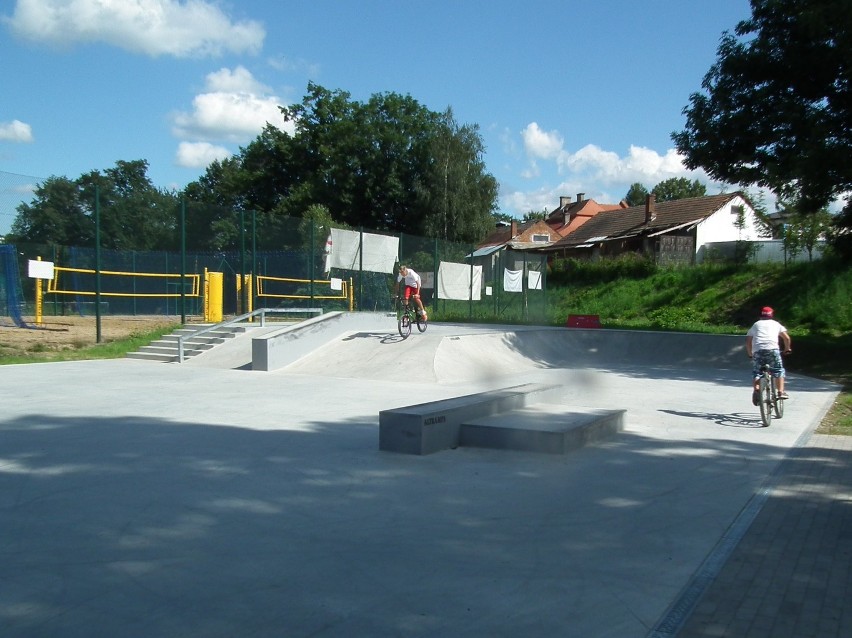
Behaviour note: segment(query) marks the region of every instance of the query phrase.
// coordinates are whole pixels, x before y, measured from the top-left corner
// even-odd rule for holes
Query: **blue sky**
[[[598,0],[594,2],[575,0],[294,0],[0,0],[0,171],[20,176],[76,178],[87,171],[108,169],[120,160],[148,160],[151,181],[161,188],[180,188],[201,176],[210,161],[228,156],[255,138],[267,121],[283,125],[277,106],[301,101],[309,81],[348,92],[359,101],[381,92],[408,94],[434,112],[451,106],[459,123],[478,125],[486,147],[485,164],[500,184],[499,210],[519,217],[529,211],[556,208],[560,196],[581,193],[604,203],[616,203],[637,180],[649,188],[669,177],[699,178],[712,194],[721,190],[702,173],[685,170],[669,136],[684,125],[682,110],[714,61],[720,36],[750,14],[749,0]],[[7,231],[15,214],[0,202],[0,234]]]

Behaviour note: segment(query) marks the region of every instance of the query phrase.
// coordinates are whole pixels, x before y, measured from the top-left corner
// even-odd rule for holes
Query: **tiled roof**
[[[485,240],[479,244],[479,247],[509,243],[513,238],[511,225],[497,227]],[[520,235],[536,223],[536,219],[524,222],[516,221],[515,236]]]
[[[655,220],[646,223],[646,204],[626,208],[600,212],[577,229],[552,246],[554,248],[568,247],[594,241],[658,232],[692,223],[701,221],[719,210],[732,199],[741,195],[737,192],[718,195],[683,199],[655,203]]]

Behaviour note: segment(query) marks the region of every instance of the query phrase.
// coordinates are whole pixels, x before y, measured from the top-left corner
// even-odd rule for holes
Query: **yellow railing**
[[[99,275],[108,277],[113,276],[159,278],[169,280],[184,277],[192,283],[191,292],[185,292],[186,296],[199,297],[201,289],[200,274],[189,274],[185,275],[166,273],[149,273],[101,270]],[[92,275],[96,274],[96,270],[54,266],[54,277],[48,281],[48,288],[47,293],[59,294],[87,295],[92,296],[97,295],[97,291],[63,289],[60,284],[65,282],[59,273],[78,273]],[[172,298],[181,297],[181,292],[158,292],[150,293],[101,291],[99,294],[103,296],[124,297],[155,297]]]
[[[350,312],[354,309],[353,283],[351,278],[348,280],[340,280],[341,288],[338,294],[293,294],[275,293],[269,292],[265,289],[264,282],[282,282],[296,284],[320,284],[324,289],[327,285],[329,290],[331,290],[332,280],[319,280],[284,278],[260,275],[256,276],[257,298],[298,299],[314,299],[343,300],[348,302]]]

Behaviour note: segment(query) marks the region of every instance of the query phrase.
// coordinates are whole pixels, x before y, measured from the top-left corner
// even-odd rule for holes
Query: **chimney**
[[[567,209],[571,204],[571,196],[560,196],[560,208],[562,211],[562,222],[563,226],[569,224],[571,216]]]
[[[512,239],[516,236],[518,232],[517,221],[514,219],[512,219],[510,229],[510,239]]]
[[[656,198],[655,194],[651,193],[646,196],[645,215],[645,223],[648,224],[656,219],[656,210],[655,206],[656,202]]]
[[[577,196],[577,203],[580,203],[584,201],[585,197],[585,193],[578,193]]]

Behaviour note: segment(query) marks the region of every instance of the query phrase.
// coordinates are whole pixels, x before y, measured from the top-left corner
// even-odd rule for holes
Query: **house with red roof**
[[[558,241],[543,249],[551,256],[585,258],[611,257],[626,253],[653,255],[660,263],[701,263],[713,245],[735,242],[753,242],[766,240],[766,229],[748,199],[741,191],[717,195],[658,202],[653,194],[648,196],[644,205],[601,211]]]
[[[628,207],[627,203],[623,201],[618,204],[601,204],[592,199],[585,198],[585,193],[578,193],[574,202],[571,196],[561,196],[559,205],[555,210],[551,211],[546,219],[548,225],[559,233],[561,237],[565,237],[580,227],[601,211],[615,210]]]

